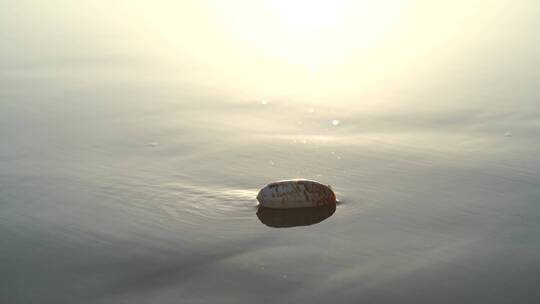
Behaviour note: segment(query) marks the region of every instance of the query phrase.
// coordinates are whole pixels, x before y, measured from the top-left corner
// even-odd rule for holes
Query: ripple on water
[[[193,229],[211,229],[216,228],[223,232],[237,229],[238,225],[245,226],[246,222],[254,221],[254,215],[257,205],[256,197],[257,191],[253,189],[237,189],[222,187],[217,187],[201,186],[181,184],[170,184],[165,186],[170,201],[159,208],[172,216],[182,225],[186,225]]]

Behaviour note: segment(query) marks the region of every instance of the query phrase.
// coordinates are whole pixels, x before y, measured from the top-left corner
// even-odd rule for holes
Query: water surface
[[[431,55],[429,64],[421,60],[400,68],[403,76],[369,83],[348,74],[343,94],[338,94],[339,68],[317,78],[311,84],[334,83],[331,89],[306,86],[311,82],[296,82],[303,90],[287,91],[284,84],[257,86],[243,80],[236,83],[209,66],[182,59],[183,53],[155,52],[150,55],[116,23],[110,35],[98,30],[88,32],[89,20],[81,19],[82,28],[68,29],[61,25],[76,23],[66,12],[85,10],[70,6],[44,12],[44,19],[32,19],[39,9],[8,2],[3,19],[7,26],[1,30],[0,80],[0,302],[5,303],[481,303],[538,303],[540,299],[540,161],[538,157],[540,122],[538,79],[538,31],[528,25],[538,25],[538,8],[533,0],[509,6],[503,1],[496,7],[513,21],[485,28],[487,35],[475,34],[459,42],[452,55]],[[341,202],[331,216],[312,224],[279,229],[260,221],[257,212],[256,191],[269,182],[292,178],[314,179],[333,186]],[[52,22],[40,29],[30,28],[48,20]]]

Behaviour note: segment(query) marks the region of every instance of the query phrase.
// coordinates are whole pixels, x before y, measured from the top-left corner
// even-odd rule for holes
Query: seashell
[[[295,179],[293,180],[288,180],[280,181],[269,184],[260,190],[257,196],[257,199],[262,207],[280,209],[313,207],[329,205],[336,205],[336,197],[331,187],[312,180]]]

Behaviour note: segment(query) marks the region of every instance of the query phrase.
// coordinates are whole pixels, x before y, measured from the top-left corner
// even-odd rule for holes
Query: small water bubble
[[[150,142],[148,145],[152,147],[156,147],[160,145],[159,144],[158,142]]]
[[[338,126],[340,123],[340,121],[338,120],[333,120],[332,123],[333,126]]]
[[[268,161],[269,165],[273,166],[276,164],[271,160]]]
[[[315,109],[313,108],[309,108],[308,111],[310,113],[314,113],[315,111]]]
[[[266,100],[261,100],[261,104],[263,105],[267,105],[268,103],[268,101]]]
[[[511,137],[514,135],[510,132],[507,132],[503,135],[506,137]]]

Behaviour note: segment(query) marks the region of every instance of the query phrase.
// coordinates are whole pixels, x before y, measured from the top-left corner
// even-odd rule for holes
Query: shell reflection
[[[336,209],[336,204],[327,205],[318,207],[306,208],[282,209],[276,209],[259,206],[257,212],[257,216],[262,223],[270,227],[279,228],[284,228],[300,226],[307,226],[319,223],[333,215]]]

